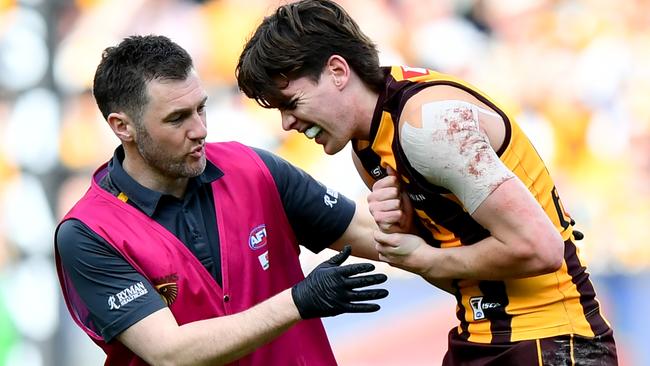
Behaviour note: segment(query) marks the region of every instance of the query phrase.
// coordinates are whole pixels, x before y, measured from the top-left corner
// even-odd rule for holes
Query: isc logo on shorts
[[[267,237],[266,228],[265,224],[261,224],[251,230],[248,241],[249,247],[253,250],[257,250],[266,246],[267,242]]]

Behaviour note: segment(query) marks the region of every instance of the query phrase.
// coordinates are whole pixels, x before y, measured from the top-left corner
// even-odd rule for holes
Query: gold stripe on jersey
[[[394,125],[390,115],[388,114],[384,114],[377,130],[377,138],[372,143],[371,148],[381,159],[381,166],[384,167],[389,166],[394,169],[396,168],[395,158],[392,152],[391,144],[394,138]]]
[[[396,130],[401,112],[406,100],[423,88],[433,85],[451,85],[464,90],[489,106],[503,118],[506,124],[506,140],[503,147],[497,153],[505,165],[517,175],[539,203],[565,241],[564,262],[560,269],[553,273],[520,279],[498,281],[454,280],[456,287],[458,330],[460,336],[470,341],[480,343],[498,343],[550,337],[566,334],[576,334],[588,337],[603,333],[610,327],[602,315],[587,273],[578,256],[578,249],[572,241],[572,220],[565,212],[554,184],[543,162],[528,139],[513,119],[488,97],[461,80],[431,70],[395,67],[386,70],[387,81],[385,90],[380,96],[372,124],[369,148],[364,149],[364,141],[355,141],[353,145],[358,156],[361,151],[366,160],[381,161],[381,167],[390,166],[399,172],[421,223],[430,231],[435,242],[430,244],[442,248],[470,245],[488,236],[489,232],[476,223],[464,209],[458,198],[444,188],[431,185],[409,166],[401,150],[393,151],[393,145],[400,133]],[[372,164],[362,164],[368,170]]]
[[[542,353],[540,341],[539,339],[536,339],[536,345],[538,360],[538,366],[543,366]]]
[[[570,223],[570,219],[564,210],[552,180],[545,166],[536,152],[533,146],[523,133],[517,124],[511,123],[512,136],[510,142],[504,152],[500,157],[504,164],[516,174],[528,188],[544,210],[562,236],[563,240],[568,240],[571,236],[573,229]]]

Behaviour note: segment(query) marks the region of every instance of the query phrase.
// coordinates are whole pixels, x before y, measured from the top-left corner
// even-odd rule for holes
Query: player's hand
[[[413,211],[411,203],[405,192],[400,189],[399,180],[393,168],[387,167],[387,176],[375,182],[370,193],[367,198],[370,212],[381,231],[387,233],[409,233],[412,229]]]
[[[386,233],[377,230],[373,232],[376,243],[376,249],[379,255],[380,260],[396,267],[407,270],[414,273],[421,274],[429,268],[426,259],[425,251],[436,250],[426,244],[422,238],[416,235],[399,233]]]
[[[295,285],[292,289],[292,296],[300,314],[303,319],[332,316],[338,315],[342,313],[357,313],[374,312],[380,309],[379,304],[369,303],[365,301],[384,298],[388,295],[388,291],[384,289],[357,290],[355,289],[383,283],[387,280],[387,276],[383,274],[372,274],[353,277],[351,276],[372,271],[375,267],[370,263],[360,263],[340,266],[351,254],[351,247],[347,244],[342,251],[318,266],[302,281]]]

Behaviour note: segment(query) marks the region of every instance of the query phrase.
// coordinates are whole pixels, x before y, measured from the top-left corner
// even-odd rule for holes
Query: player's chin
[[[342,145],[335,141],[328,141],[323,144],[323,149],[325,153],[329,155],[333,155],[337,153],[342,150],[345,145]]]

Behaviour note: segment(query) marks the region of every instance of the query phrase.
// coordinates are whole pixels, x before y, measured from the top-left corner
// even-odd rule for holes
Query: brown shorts
[[[472,366],[487,365],[502,366],[618,366],[616,347],[612,330],[593,338],[588,338],[575,335],[565,335],[541,339],[516,342],[505,344],[484,344],[469,342],[460,338],[456,329],[452,329],[449,334],[449,348],[443,360],[443,366],[459,366],[463,365]]]

